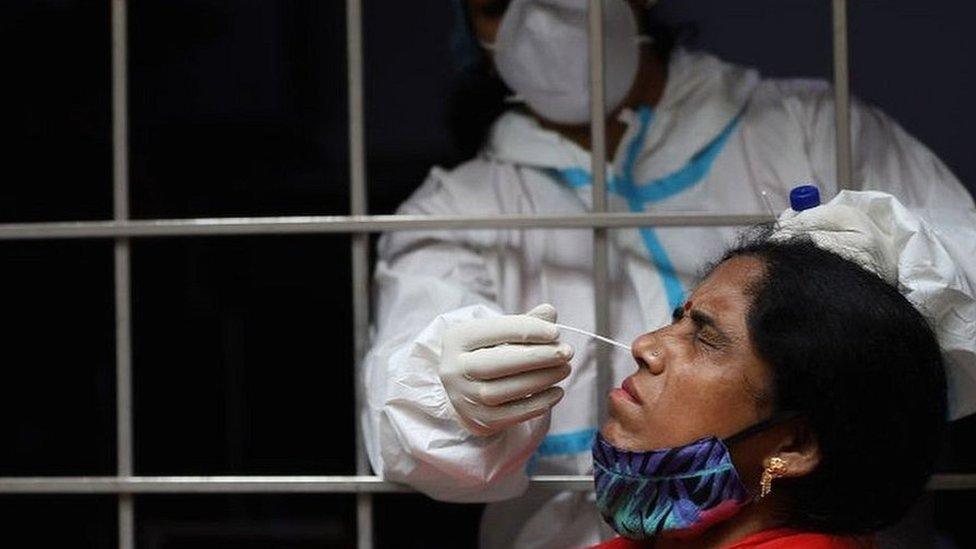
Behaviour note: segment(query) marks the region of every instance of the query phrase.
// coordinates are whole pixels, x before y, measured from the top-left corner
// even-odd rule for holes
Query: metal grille
[[[356,493],[358,547],[372,548],[372,493],[410,492],[410,488],[370,475],[358,420],[356,424],[356,476],[134,476],[132,453],[132,426],[130,288],[130,238],[236,235],[351,233],[353,318],[356,361],[363,358],[368,341],[368,255],[369,233],[383,231],[490,228],[590,228],[594,233],[595,314],[597,331],[603,333],[608,325],[607,294],[607,231],[612,228],[644,226],[744,226],[768,220],[767,216],[609,213],[606,207],[606,145],[604,137],[602,31],[602,1],[590,0],[591,114],[593,213],[585,215],[498,215],[479,217],[447,216],[367,216],[363,123],[362,0],[346,0],[347,33],[351,215],[147,220],[128,220],[128,149],[126,0],[111,0],[112,25],[113,215],[112,221],[0,224],[0,240],[73,239],[114,239],[117,410],[117,475],[109,477],[34,477],[0,478],[0,494],[115,494],[118,498],[118,537],[120,549],[135,547],[133,498],[135,494],[306,493]],[[846,0],[832,0],[836,113],[837,179],[842,189],[851,186]],[[592,479],[586,476],[534,476],[533,485],[554,490],[591,491]],[[928,488],[937,490],[976,489],[976,475],[935,475]],[[598,380],[596,397],[601,409],[610,381],[605,375]],[[355,404],[362,402],[361,390],[356,388]]]

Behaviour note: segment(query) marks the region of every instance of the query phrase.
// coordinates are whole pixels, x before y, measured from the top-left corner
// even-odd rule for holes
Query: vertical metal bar
[[[114,272],[115,288],[116,326],[116,389],[117,411],[117,468],[119,476],[125,477],[133,475],[132,456],[131,383],[130,293],[130,251],[128,239],[118,239],[115,244],[115,267]],[[134,502],[131,494],[120,494],[118,503],[119,549],[131,549],[135,548],[134,537]]]
[[[116,391],[117,469],[119,476],[125,477],[133,475],[131,395],[131,350],[130,247],[129,238],[116,238],[114,245],[114,294],[116,338]],[[127,8],[125,0],[112,0],[111,11],[113,153],[113,218],[118,222],[129,218],[128,197],[128,153],[127,68]],[[118,545],[120,549],[134,549],[135,542],[133,498],[131,494],[120,494],[118,498]]]
[[[851,189],[853,184],[850,117],[850,92],[848,36],[848,7],[847,0],[833,0],[832,4],[833,34],[833,64],[835,103],[835,121],[836,175],[839,190]]]
[[[589,34],[591,141],[592,211],[598,213],[607,211],[606,176],[605,107],[603,24],[603,0],[589,0]],[[602,334],[610,334],[608,267],[608,229],[596,228],[593,232],[593,259],[595,332]],[[597,371],[596,396],[598,422],[606,417],[606,394],[612,383],[612,371],[609,365],[609,352],[605,346],[596,346],[596,365]]]
[[[364,215],[368,214],[365,169],[363,96],[363,56],[361,0],[346,0],[347,26],[347,66],[350,172],[350,215]],[[365,355],[368,343],[369,315],[369,233],[353,234],[351,246],[354,344],[354,354],[355,364],[360,364]],[[361,549],[368,549],[373,546],[372,495],[368,493],[357,494],[357,546]],[[363,392],[357,373],[354,377],[354,393],[355,411],[354,416],[356,467],[357,474],[366,475],[370,473],[359,415],[363,402]]]

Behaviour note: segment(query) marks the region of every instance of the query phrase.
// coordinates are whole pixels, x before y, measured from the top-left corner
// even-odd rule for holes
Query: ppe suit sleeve
[[[497,243],[499,231],[405,231],[386,234],[381,238],[374,284],[376,307],[373,344],[359,372],[364,386],[364,408],[359,412],[372,469],[387,480],[406,483],[434,498],[447,501],[471,502],[500,500],[520,495],[527,487],[526,463],[548,430],[549,414],[515,425],[488,437],[473,436],[460,424],[438,375],[441,350],[441,335],[445,328],[461,321],[502,314],[497,301],[498,284],[484,257]],[[447,175],[435,170],[431,177],[397,213],[417,215],[489,214],[464,210],[473,204],[483,208],[496,208],[490,199],[473,198],[444,181]],[[484,178],[477,183],[489,187]]]
[[[854,190],[879,191],[893,195],[904,207],[904,215],[882,197],[867,194],[851,202],[880,222],[883,218],[895,230],[900,290],[929,318],[939,339],[946,360],[950,418],[956,419],[976,412],[976,257],[976,213],[971,196],[946,166],[927,148],[880,111],[853,100],[851,111],[853,177]],[[794,105],[803,105],[793,112],[805,123],[805,140],[817,182],[835,182],[834,133],[834,104],[828,88]]]

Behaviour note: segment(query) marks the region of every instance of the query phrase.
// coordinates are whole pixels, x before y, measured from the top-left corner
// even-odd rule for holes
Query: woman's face
[[[639,369],[609,394],[609,417],[602,429],[603,436],[615,446],[634,451],[657,449],[685,444],[709,436],[727,437],[767,417],[771,411],[769,370],[753,349],[747,329],[747,313],[752,299],[746,292],[762,270],[763,264],[756,258],[741,256],[723,262],[703,281],[683,307],[676,312],[670,325],[638,337],[631,346]]]

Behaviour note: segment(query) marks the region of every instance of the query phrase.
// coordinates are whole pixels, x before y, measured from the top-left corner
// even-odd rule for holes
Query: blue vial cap
[[[819,189],[814,185],[801,185],[792,189],[790,193],[790,204],[792,209],[798,212],[816,207],[821,205]]]

